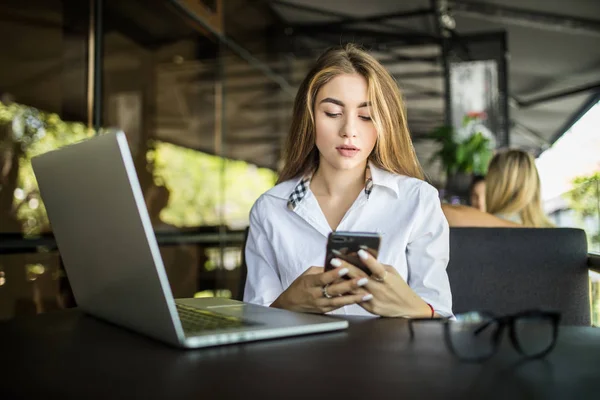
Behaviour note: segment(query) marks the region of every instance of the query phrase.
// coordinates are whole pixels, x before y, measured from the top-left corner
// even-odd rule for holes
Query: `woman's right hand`
[[[272,303],[271,307],[286,309],[293,311],[313,313],[326,313],[345,306],[371,300],[373,296],[361,288],[368,283],[367,275],[361,270],[353,266],[338,268],[325,272],[323,267],[313,267],[308,269],[301,275]],[[339,279],[350,273],[354,278],[350,280]]]

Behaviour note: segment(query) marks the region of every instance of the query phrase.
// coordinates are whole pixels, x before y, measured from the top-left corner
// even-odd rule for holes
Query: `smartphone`
[[[339,258],[359,268],[369,275],[371,275],[371,271],[362,261],[358,255],[358,251],[362,249],[368,252],[377,259],[380,245],[381,238],[378,233],[364,232],[350,232],[339,231],[330,233],[327,244],[325,264],[325,272],[334,268],[330,263],[333,258]]]

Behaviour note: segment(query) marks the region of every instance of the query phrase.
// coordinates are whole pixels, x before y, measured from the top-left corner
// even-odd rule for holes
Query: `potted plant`
[[[440,148],[432,157],[430,161],[440,160],[446,174],[446,190],[449,194],[461,196],[466,195],[473,175],[486,175],[488,164],[492,157],[495,144],[491,133],[480,122],[481,115],[466,115],[463,121],[463,128],[457,133],[452,126],[443,125],[437,128],[431,133],[430,137],[440,144]]]

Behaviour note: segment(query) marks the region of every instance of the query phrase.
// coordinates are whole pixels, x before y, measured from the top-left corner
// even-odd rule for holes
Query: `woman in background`
[[[541,188],[540,181],[534,158],[528,153],[521,150],[508,150],[495,155],[491,162],[488,170],[486,190],[486,206],[487,212],[505,220],[511,221],[527,227],[552,227],[553,225],[546,216],[541,206]]]
[[[534,158],[529,154],[521,150],[508,150],[497,153],[490,163],[486,180],[486,213],[472,207],[443,204],[442,209],[451,227],[553,227],[552,223],[546,218],[541,205],[541,188],[540,181]]]

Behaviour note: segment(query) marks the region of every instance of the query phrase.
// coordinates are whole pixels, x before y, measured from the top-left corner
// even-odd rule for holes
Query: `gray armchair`
[[[600,269],[600,256],[588,255],[585,232],[579,229],[565,228],[450,228],[450,259],[448,271],[453,297],[453,311],[457,313],[474,310],[486,310],[501,314],[532,308],[554,309],[561,311],[563,325],[590,325],[589,269]]]

